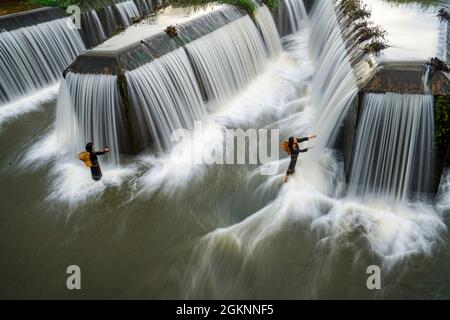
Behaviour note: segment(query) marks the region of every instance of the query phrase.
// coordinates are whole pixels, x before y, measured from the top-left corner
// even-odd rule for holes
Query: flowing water
[[[84,41],[87,47],[91,47],[97,44],[102,42],[107,39],[107,35],[104,29],[96,10],[91,10],[82,14],[81,21],[82,26],[81,31]],[[105,20],[108,21],[110,20]]]
[[[9,103],[14,103],[28,95],[35,93],[39,90],[52,85],[56,85],[61,77],[61,73],[75,58],[85,47],[83,42],[76,29],[69,28],[67,19],[60,19],[18,29],[12,31],[0,33],[0,74],[2,75],[0,79],[0,109],[7,108]],[[4,119],[0,117],[0,124]]]
[[[307,20],[307,14],[305,6],[301,2],[294,0],[287,0],[285,1],[280,1],[280,4],[277,10],[276,20],[280,36],[284,36],[296,32],[300,30],[302,21]]]
[[[407,4],[401,3],[399,4],[394,1],[370,0],[365,0],[372,13],[372,18],[375,23],[383,26],[387,31],[386,38],[389,42],[390,47],[384,51],[384,60],[426,60],[431,57],[437,56],[444,60],[446,59],[446,43],[444,35],[447,34],[447,23],[440,23],[436,16],[437,8],[430,3],[428,6],[422,4],[418,1]],[[445,1],[436,0],[436,4],[440,2],[445,4]]]
[[[1,297],[26,298],[439,298],[450,297],[450,277],[447,266],[450,256],[447,229],[450,206],[450,173],[444,173],[437,199],[401,197],[405,188],[425,176],[410,173],[416,160],[423,164],[421,170],[426,171],[428,159],[413,156],[418,148],[428,148],[431,131],[426,129],[430,119],[430,102],[427,96],[370,95],[365,97],[362,118],[377,117],[377,122],[362,121],[357,140],[362,149],[376,146],[365,143],[371,139],[387,148],[379,155],[364,151],[369,160],[356,157],[353,172],[378,170],[382,157],[403,156],[402,167],[385,166],[401,183],[346,181],[340,152],[332,148],[342,119],[357,91],[357,82],[331,1],[320,1],[307,18],[298,20],[300,30],[281,39],[282,50],[274,36],[273,25],[263,11],[257,14],[257,27],[249,18],[242,18],[176,51],[126,74],[134,99],[139,99],[144,130],[160,135],[163,144],[172,128],[192,125],[193,119],[202,119],[204,134],[190,138],[157,155],[149,152],[136,156],[120,156],[120,165],[101,159],[104,177],[101,182],[93,183],[89,173],[73,155],[80,147],[73,143],[80,131],[92,138],[110,145],[121,136],[114,123],[117,89],[114,76],[69,74],[61,86],[55,118],[55,101],[41,103],[39,112],[28,113],[7,124],[0,133],[2,213],[0,217],[0,251]],[[223,140],[225,128],[263,128],[280,130],[280,139],[317,132],[319,140],[307,143],[316,148],[299,158],[296,174],[285,185],[282,181],[289,159],[281,154],[276,175],[262,176],[259,165],[208,165],[180,160],[212,152],[219,145],[228,144]],[[82,271],[82,291],[65,290],[67,265],[78,264]],[[379,265],[382,271],[382,289],[371,291],[366,288],[367,265]],[[101,107],[109,125],[98,131],[94,127],[79,128],[79,124],[95,123]],[[207,96],[192,78],[192,65],[197,67]],[[399,195],[387,201],[383,192],[398,189]],[[372,135],[371,130],[377,123],[383,130],[381,135]],[[370,190],[351,191],[361,183]],[[396,124],[392,128],[383,120],[388,117]],[[186,51],[193,58],[188,65]]]
[[[116,4],[115,5],[119,13],[123,23],[123,26],[128,26],[132,23],[131,19],[135,17],[139,17],[140,15],[139,11],[135,3],[131,0],[128,1],[120,2]]]
[[[431,91],[429,83],[430,73],[430,66],[427,66],[422,78],[423,86],[424,90],[424,94],[428,95],[431,94]]]
[[[140,106],[135,110],[139,123],[139,131],[145,141],[153,139],[157,150],[161,151],[171,146],[171,136],[173,131],[180,128],[192,129],[194,121],[202,119],[206,114],[206,110],[203,100],[187,55],[184,49],[178,49],[160,58],[126,74],[133,106]]]
[[[400,199],[405,199],[414,190],[421,192],[429,192],[431,189],[433,142],[434,133],[433,96],[429,95],[407,95],[392,93],[384,94],[368,94],[364,97],[356,141],[350,182],[355,193],[362,195],[382,195]]]

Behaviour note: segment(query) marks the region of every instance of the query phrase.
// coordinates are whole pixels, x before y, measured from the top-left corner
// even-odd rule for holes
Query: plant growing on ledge
[[[166,27],[165,31],[169,36],[173,37],[178,35],[178,31],[174,25],[170,25]]]
[[[382,41],[386,41],[385,40],[386,31],[384,30],[379,26],[369,27],[365,21],[366,26],[361,26],[357,29],[356,33],[355,38],[358,43],[362,43],[371,39],[378,39]]]
[[[341,11],[348,19],[347,24],[353,26],[353,36],[352,38],[355,43],[363,45],[361,50],[363,55],[367,55],[372,54],[376,56],[380,55],[382,50],[383,50],[389,47],[385,38],[386,31],[379,26],[371,26],[367,19],[371,16],[371,12],[368,10],[367,5],[363,4],[361,0],[343,0],[338,3],[338,7]]]
[[[132,17],[131,20],[132,24],[138,23],[142,21],[143,19],[143,17],[137,16],[136,17]]]
[[[367,5],[362,4],[362,0],[343,0],[340,4],[340,6],[344,14],[349,17],[352,21],[369,18],[371,15],[370,11],[367,9]]]
[[[371,41],[371,42],[364,46],[363,51],[363,52],[365,55],[372,54],[378,57],[380,56],[381,52],[382,51],[389,47],[385,41],[379,39],[375,39]]]
[[[426,64],[429,65],[431,67],[431,71],[433,72],[437,71],[450,72],[450,69],[448,65],[443,61],[436,57],[432,58],[431,58],[429,62]]]
[[[447,9],[441,8],[438,12],[437,16],[439,17],[441,22],[446,21],[450,21],[450,14]]]

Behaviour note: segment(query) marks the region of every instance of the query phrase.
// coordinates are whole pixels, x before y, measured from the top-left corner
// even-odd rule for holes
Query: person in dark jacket
[[[316,134],[313,134],[308,137],[300,138],[290,137],[288,141],[288,146],[290,153],[291,158],[286,174],[284,181],[285,182],[287,182],[289,176],[294,174],[297,161],[299,153],[303,153],[308,151],[311,147],[310,148],[300,149],[299,144],[303,142],[308,141],[311,139],[316,138]]]
[[[86,166],[90,168],[92,177],[93,180],[97,181],[101,179],[102,178],[102,174],[98,160],[98,155],[102,155],[110,151],[111,150],[107,147],[102,151],[94,151],[94,147],[92,142],[90,142],[86,144],[86,151],[79,154],[78,158],[84,162]]]

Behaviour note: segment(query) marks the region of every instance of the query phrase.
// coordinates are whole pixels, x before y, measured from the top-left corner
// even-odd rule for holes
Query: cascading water
[[[82,24],[81,33],[83,37],[86,46],[91,47],[100,43],[106,40],[107,36],[96,10],[91,10],[82,14]]]
[[[276,48],[281,44],[273,36],[275,28],[270,23],[266,12],[261,14],[258,19],[264,31],[264,42],[255,25],[248,16],[242,17],[178,49],[134,70],[125,72],[128,88],[128,95],[135,123],[139,128],[135,130],[140,135],[144,145],[151,145],[154,151],[161,151],[166,149],[172,144],[170,140],[173,131],[180,128],[191,129],[195,121],[203,118],[206,113],[203,99],[206,98],[210,106],[230,98],[237,92],[245,87],[252,78],[262,71],[264,63],[269,56],[268,51],[276,55]],[[96,144],[111,144],[120,145],[117,141],[124,133],[114,132],[120,112],[117,101],[110,105],[108,111],[111,116],[102,120],[96,110],[95,90],[108,90],[99,97],[105,103],[112,100],[111,95],[117,95],[117,89],[113,77],[104,76],[99,77],[69,74],[72,76],[65,78],[72,104],[58,103],[58,108],[74,108],[75,122],[79,124],[80,137],[76,138],[79,147],[88,140],[93,140]],[[63,123],[60,127],[62,133],[66,127]],[[107,81],[107,84],[101,85],[100,81]],[[202,96],[202,91],[206,91],[206,97]],[[112,138],[112,142],[108,143],[108,138]],[[267,52],[264,44],[267,43]],[[193,71],[197,69],[198,75]]]
[[[431,160],[430,152],[432,144],[432,104],[429,96],[406,96],[398,99],[389,94],[379,97],[394,105],[394,101],[401,106],[392,108],[391,123],[399,130],[391,131],[389,122],[378,121],[371,132],[358,129],[359,149],[358,165],[361,169],[358,178],[371,176],[362,170],[384,170],[384,179],[389,180],[388,174],[399,175],[396,185],[377,181],[371,188],[370,181],[352,181],[347,195],[343,165],[331,150],[347,110],[357,95],[357,82],[348,48],[353,45],[344,41],[332,1],[316,1],[310,21],[309,51],[316,67],[311,86],[310,109],[306,108],[299,117],[288,117],[276,125],[302,129],[301,134],[306,133],[301,121],[312,111],[315,115],[310,124],[318,135],[318,141],[314,141],[314,151],[301,156],[295,175],[280,189],[283,174],[267,181],[260,189],[272,188],[279,190],[276,199],[238,223],[214,230],[205,235],[197,246],[186,282],[185,298],[197,298],[212,297],[222,299],[250,296],[260,298],[279,297],[286,287],[291,287],[289,297],[306,298],[354,296],[349,287],[363,285],[366,279],[361,278],[369,264],[381,265],[385,277],[389,277],[395,265],[407,260],[431,255],[435,244],[441,242],[441,232],[446,229],[439,215],[425,203],[402,201],[402,194],[408,193],[407,187],[429,186],[428,176]],[[386,201],[386,187],[396,193],[394,203]],[[376,132],[383,143],[368,140]],[[392,162],[382,164],[393,156],[398,157],[397,166]],[[370,124],[375,121],[371,116],[360,115]],[[262,294],[265,282],[271,283],[269,289]],[[289,278],[289,284],[272,280]],[[378,159],[373,151],[381,153],[385,159]],[[389,113],[378,106],[378,114]],[[329,293],[331,287],[340,288],[335,292]],[[409,268],[405,265],[402,272],[408,272]],[[417,165],[421,172],[413,172]],[[376,193],[368,200],[366,196]],[[363,294],[373,295],[362,290]]]
[[[429,85],[430,71],[430,67],[431,66],[427,65],[424,73],[422,79],[422,81],[424,89],[424,94],[427,95],[431,94],[431,91]]]
[[[365,94],[358,127],[350,179],[351,193],[361,195],[390,196],[397,199],[406,199],[411,191],[427,192],[431,189],[433,142],[434,133],[433,96],[421,95],[387,93],[385,94]]]
[[[135,17],[139,17],[140,15],[139,11],[135,3],[131,0],[127,1],[121,2],[120,3],[116,3],[115,5],[119,13],[121,18],[124,25],[124,26],[128,26],[131,25],[131,19]]]
[[[396,298],[422,288],[421,279],[430,288],[428,263],[441,260],[436,251],[446,227],[439,212],[427,203],[398,202],[394,205],[382,199],[367,199],[358,195],[346,197],[347,186],[340,161],[331,150],[314,141],[316,151],[300,155],[296,174],[284,185],[283,177],[289,158],[281,159],[279,175],[263,177],[250,166],[211,166],[177,165],[183,152],[191,147],[190,143],[180,143],[157,157],[147,155],[119,168],[104,167],[103,181],[92,183],[89,171],[75,157],[87,141],[80,141],[69,157],[59,156],[49,164],[49,152],[56,144],[53,139],[49,143],[37,144],[28,149],[43,158],[31,157],[32,163],[40,162],[50,167],[51,186],[35,176],[1,180],[6,208],[13,208],[12,193],[30,186],[40,190],[36,197],[19,197],[19,211],[2,231],[1,247],[13,257],[6,259],[3,276],[16,275],[11,286],[19,297],[34,275],[33,271],[16,274],[16,265],[23,265],[24,255],[13,256],[22,242],[11,244],[18,230],[23,230],[23,222],[15,222],[32,206],[41,209],[42,195],[49,186],[49,214],[38,214],[32,209],[26,217],[34,232],[42,235],[29,239],[30,251],[39,250],[41,261],[32,254],[29,259],[39,267],[48,268],[48,274],[58,274],[62,264],[47,263],[57,256],[69,262],[80,258],[90,262],[101,254],[101,261],[115,266],[113,272],[100,268],[92,268],[92,282],[85,289],[86,298],[100,298],[98,288],[126,288],[117,292],[119,298],[145,295],[153,298],[254,298],[258,299],[301,298]],[[325,28],[327,20],[320,19],[320,11],[316,11],[310,22],[297,33],[285,39],[285,51],[276,59],[264,59],[264,70],[207,119],[218,130],[208,130],[206,136],[220,141],[223,127],[279,128],[284,136],[292,134],[302,136],[317,129],[319,136],[332,136],[331,129],[338,125],[329,120],[330,130],[315,121],[327,118],[324,113],[337,120],[345,109],[340,103],[352,92],[349,63],[341,57],[343,40]],[[154,117],[164,118],[169,111],[178,126],[192,114],[203,103],[196,87],[202,88],[205,76],[195,73],[196,79],[192,81],[192,70],[200,70],[185,47],[127,73],[128,92],[137,102],[132,107],[142,106],[141,113],[158,111]],[[61,87],[57,124],[58,142],[67,145],[78,139],[102,139],[108,132],[93,132],[106,113],[114,124],[117,108],[117,77],[78,75],[69,72]],[[370,264],[381,267],[383,290],[366,290],[367,268]],[[256,46],[240,43],[237,54],[234,46],[218,46],[218,50],[230,51],[226,59]],[[65,294],[56,277],[48,280],[51,295]],[[102,142],[94,141],[98,148],[105,142],[115,151],[114,140],[119,134],[112,134]],[[313,66],[306,51],[308,43],[317,49]],[[319,94],[330,96],[336,103],[337,115],[330,114],[335,110]],[[335,52],[328,57],[344,67],[327,62],[323,47]],[[442,199],[448,199],[449,179],[442,188]],[[315,77],[311,88],[311,76],[324,78],[328,85],[321,86]],[[63,211],[61,203],[70,203],[70,217]],[[267,58],[267,47],[263,41],[257,46]],[[211,59],[215,69],[205,71],[224,76]],[[77,130],[90,131],[90,137],[77,134]],[[239,61],[226,61],[226,66],[241,65]],[[112,240],[119,250],[109,250]],[[439,281],[430,290],[440,289]],[[448,208],[448,200],[439,205]],[[324,8],[323,0],[315,2]],[[191,64],[183,64],[188,56]],[[143,125],[151,125],[141,117]],[[184,106],[181,111],[175,103]]]
[[[86,142],[92,141],[98,149],[108,146],[112,149],[105,159],[111,163],[116,165],[120,162],[118,154],[121,130],[120,96],[119,95],[117,77],[108,75],[89,75],[68,73],[62,82],[58,98],[56,126],[57,143],[61,146],[67,146],[72,156],[76,156],[80,151],[84,149]]]
[[[113,6],[108,6],[101,9],[101,13],[104,17],[104,21],[105,21],[104,25],[106,34],[109,36],[115,32],[119,24],[120,24],[114,13],[114,11]]]
[[[276,17],[278,31],[280,36],[283,36],[294,33],[300,30],[301,24],[303,22],[308,18],[307,12],[303,1],[293,0],[280,0],[277,10]]]
[[[53,84],[61,78],[61,73],[85,47],[81,38],[76,29],[70,29],[67,24],[67,19],[56,20],[18,29],[13,31],[0,33],[0,80],[0,105],[8,102],[47,86]]]
[[[336,16],[335,9],[331,1],[318,1],[313,9],[311,16],[312,27],[311,25],[310,55],[315,60],[316,70],[312,85],[312,99],[315,103],[317,121],[315,131],[320,133],[318,140],[321,146],[333,146],[340,126],[347,111],[357,93],[357,83],[349,58],[348,52],[340,31],[340,27]]]
[[[170,138],[174,130],[179,128],[192,129],[195,120],[201,120],[206,113],[199,87],[185,51],[181,48],[174,51],[150,63],[130,72],[125,72],[129,88],[129,94],[139,126],[139,131],[145,141],[151,140],[156,151],[161,151],[168,148],[171,144]]]
[[[273,19],[271,14],[269,10],[266,6],[263,6],[256,11],[255,18],[256,22],[264,41],[264,43],[270,56],[275,57],[279,55],[282,50],[281,42]]]
[[[153,7],[152,2],[151,0],[134,0],[137,7],[139,11],[141,16],[147,15],[153,11]]]
[[[232,97],[237,91],[242,89],[251,79],[263,70],[263,64],[266,60],[266,53],[263,41],[254,24],[247,15],[211,33],[204,37],[186,45],[186,49],[190,58],[198,71],[209,101],[222,102]]]

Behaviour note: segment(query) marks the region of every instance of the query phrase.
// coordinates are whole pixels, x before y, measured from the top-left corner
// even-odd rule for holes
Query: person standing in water
[[[289,139],[287,142],[287,146],[285,150],[289,155],[290,153],[291,158],[286,175],[284,180],[285,184],[288,180],[289,176],[294,174],[297,161],[299,153],[303,153],[308,151],[311,147],[310,148],[300,149],[299,144],[300,143],[307,141],[311,139],[316,138],[316,134],[313,134],[308,137],[301,138],[289,137]]]
[[[105,147],[103,151],[94,151],[94,147],[92,142],[90,142],[86,144],[86,150],[85,152],[81,152],[78,156],[79,159],[84,162],[85,165],[90,168],[92,177],[93,180],[98,181],[102,178],[102,173],[99,164],[97,156],[102,155],[110,151],[109,147]]]

